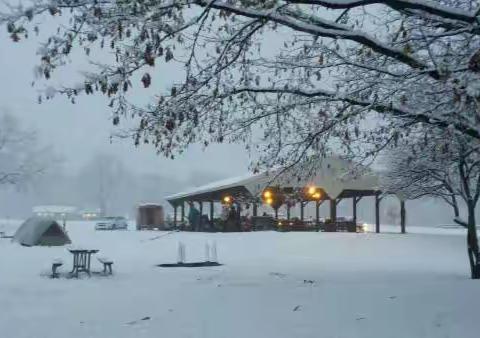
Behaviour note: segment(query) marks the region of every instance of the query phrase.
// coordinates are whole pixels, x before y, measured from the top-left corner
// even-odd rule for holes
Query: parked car
[[[95,230],[125,230],[129,227],[128,226],[127,220],[123,217],[107,217],[97,221],[97,222],[95,226]]]

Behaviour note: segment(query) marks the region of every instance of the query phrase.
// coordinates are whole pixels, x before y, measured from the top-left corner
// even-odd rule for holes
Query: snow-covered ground
[[[71,268],[72,255],[64,248],[22,247],[0,238],[0,336],[7,338],[128,338],[132,337],[253,338],[333,337],[408,338],[478,337],[480,326],[480,282],[469,280],[464,230],[410,227],[407,235],[393,233],[399,227],[383,227],[385,234],[313,233],[287,233],[267,232],[222,234],[142,232],[131,231],[95,232],[93,223],[69,222],[67,228],[74,245],[100,250],[99,254],[114,259],[114,275],[110,277],[95,276],[78,279],[51,279],[46,276],[54,259],[61,258],[65,261],[64,272]],[[206,268],[158,268],[155,264],[176,262],[178,241],[185,243],[187,260],[195,261],[204,259],[205,241],[217,242],[219,260],[225,266]],[[0,230],[11,234],[17,225],[13,222],[0,224]],[[98,271],[102,268],[95,259],[92,267]]]

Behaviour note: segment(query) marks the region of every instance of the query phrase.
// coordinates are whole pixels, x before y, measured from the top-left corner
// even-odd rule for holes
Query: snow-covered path
[[[438,231],[438,234],[414,233],[407,234],[285,233],[268,232],[227,234],[175,233],[151,240],[162,233],[154,232],[94,232],[92,223],[70,223],[67,228],[74,244],[100,249],[100,253],[115,260],[113,277],[94,276],[90,278],[53,280],[44,276],[54,258],[61,257],[65,261],[64,272],[71,267],[71,255],[63,248],[25,248],[0,239],[0,336],[7,338],[93,338],[160,337],[224,338],[361,337],[369,338],[456,337],[463,338],[478,337],[480,326],[479,314],[480,282],[469,280],[464,237],[459,230]],[[158,263],[175,262],[179,239],[187,245],[187,260],[203,260],[206,241],[217,241],[219,261],[225,266],[212,268],[170,269],[155,267]],[[100,271],[101,265],[94,259],[93,268]]]

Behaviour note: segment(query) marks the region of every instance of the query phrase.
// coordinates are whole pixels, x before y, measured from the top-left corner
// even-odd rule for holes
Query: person
[[[224,222],[225,221],[228,219],[229,213],[229,209],[227,205],[223,205],[222,207],[221,218]]]
[[[192,230],[197,231],[199,230],[200,220],[200,211],[195,207],[193,202],[189,202],[189,211],[188,220]]]
[[[229,232],[235,231],[237,223],[237,211],[236,211],[234,206],[232,204],[229,209],[229,210],[226,222],[226,231]]]

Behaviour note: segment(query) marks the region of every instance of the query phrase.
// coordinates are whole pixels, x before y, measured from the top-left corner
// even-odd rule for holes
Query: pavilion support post
[[[316,208],[315,211],[316,211],[315,216],[315,220],[317,228],[319,226],[320,214],[320,203],[321,205],[320,201],[316,201],[315,208]]]
[[[375,196],[375,229],[376,233],[380,233],[380,206],[381,198],[379,193],[376,193]]]
[[[214,201],[210,201],[210,221],[213,226],[214,214]]]
[[[405,202],[406,201],[402,200],[400,202],[400,209],[401,227],[401,232],[402,234],[406,233],[406,211]]]
[[[287,220],[290,220],[291,216],[291,208],[290,204],[287,204]]]
[[[357,197],[353,197],[353,206],[352,204],[353,212],[353,221],[355,225],[357,222],[357,201],[358,203]]]
[[[182,201],[181,206],[181,220],[180,222],[182,225],[185,219],[185,203],[186,202]]]
[[[199,204],[200,218],[197,231],[201,231],[201,230],[203,227],[203,202],[202,201],[198,202]]]
[[[174,206],[174,225],[176,228],[177,224],[177,209],[178,207],[176,203]]]
[[[303,223],[304,219],[304,207],[305,205],[303,201],[301,201],[300,204],[300,219]]]
[[[278,207],[276,207],[275,209],[274,207],[275,216],[275,220],[278,220]]]
[[[332,223],[335,223],[337,219],[337,200],[335,199],[330,199],[330,219]]]
[[[253,215],[255,218],[258,214],[258,205],[257,203],[253,203]]]

